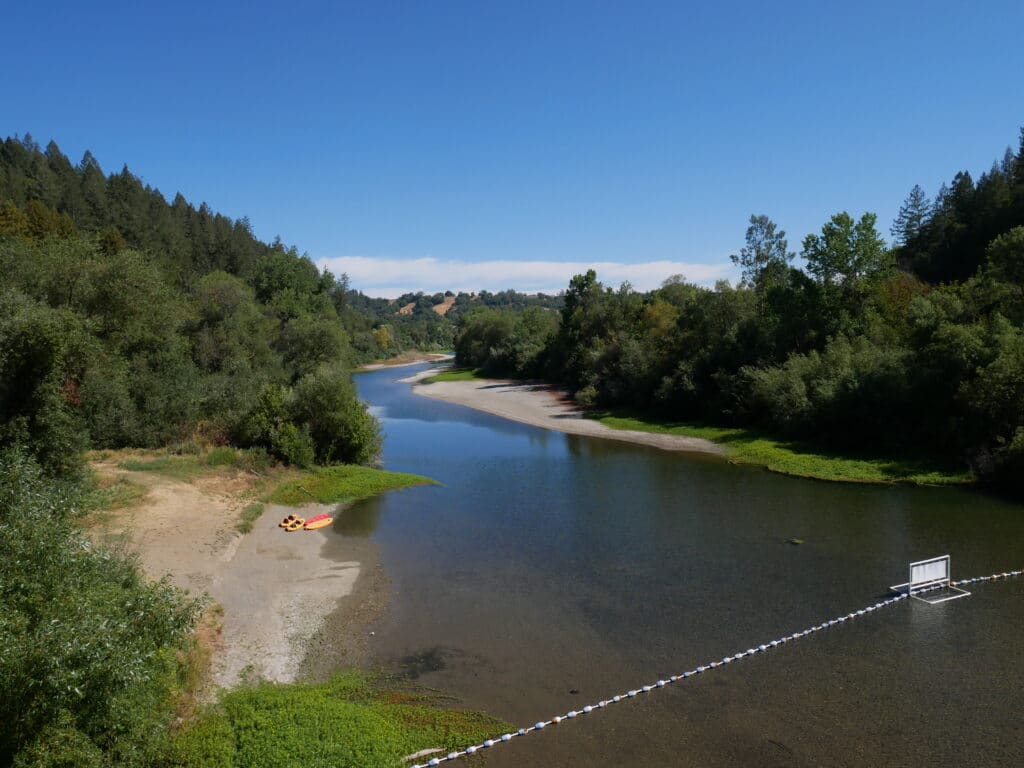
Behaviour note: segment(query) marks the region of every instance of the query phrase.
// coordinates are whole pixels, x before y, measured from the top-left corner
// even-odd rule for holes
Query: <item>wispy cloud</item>
[[[720,279],[732,276],[732,265],[725,260],[715,263],[695,263],[667,260],[636,263],[611,262],[533,261],[500,260],[494,261],[459,261],[428,257],[403,259],[343,256],[319,259],[317,263],[336,274],[347,273],[352,287],[369,296],[393,298],[408,292],[422,291],[428,294],[448,290],[459,292],[515,290],[528,293],[542,292],[552,294],[565,289],[572,276],[593,268],[604,285],[616,286],[628,280],[636,290],[649,290],[658,286],[670,275],[682,274],[691,282],[709,285]]]

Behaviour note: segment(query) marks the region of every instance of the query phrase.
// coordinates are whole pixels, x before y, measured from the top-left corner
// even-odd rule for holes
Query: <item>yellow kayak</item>
[[[331,524],[333,522],[333,518],[329,517],[307,523],[304,525],[305,530],[313,530],[324,527]]]

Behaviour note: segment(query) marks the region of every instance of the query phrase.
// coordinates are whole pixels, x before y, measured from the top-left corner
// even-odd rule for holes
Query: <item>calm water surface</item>
[[[400,665],[467,705],[525,725],[722,657],[875,602],[889,584],[903,580],[907,561],[949,552],[955,576],[974,576],[1024,565],[1024,509],[965,491],[847,486],[788,478],[711,459],[549,432],[414,395],[399,379],[423,368],[416,367],[358,375],[359,390],[383,421],[385,467],[429,475],[444,486],[409,489],[366,502],[339,521],[341,533],[375,537],[392,584],[391,606],[372,639],[379,662]],[[641,698],[501,746],[488,755],[488,766],[781,766],[1024,765],[1024,579],[978,587],[970,598],[940,605],[902,604]],[[785,543],[792,536],[807,541],[800,547]]]

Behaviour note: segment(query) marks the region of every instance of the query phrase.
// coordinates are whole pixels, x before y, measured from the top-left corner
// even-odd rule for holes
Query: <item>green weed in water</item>
[[[402,757],[428,748],[439,748],[447,752],[508,731],[508,724],[485,714],[437,707],[428,697],[378,689],[372,678],[365,672],[349,670],[326,683],[279,685],[266,683],[226,693],[218,704],[207,709],[194,723],[176,734],[173,764],[186,768],[274,768],[294,765],[309,768],[391,768],[402,765]]]

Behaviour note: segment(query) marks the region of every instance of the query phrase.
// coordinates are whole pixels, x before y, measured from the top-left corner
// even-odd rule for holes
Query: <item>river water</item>
[[[358,505],[337,522],[339,533],[375,538],[392,585],[389,608],[370,641],[378,663],[403,667],[423,684],[453,695],[460,706],[482,709],[522,727],[872,604],[905,575],[907,561],[949,553],[955,578],[1015,569],[1024,564],[1024,509],[971,491],[830,484],[789,478],[719,460],[546,431],[415,395],[399,379],[422,369],[422,365],[358,375],[359,392],[383,421],[385,468],[428,475],[444,485],[396,491]],[[486,756],[488,766],[851,766],[1024,765],[1024,578],[976,586],[971,597],[934,606],[906,601],[772,651],[495,748]]]

